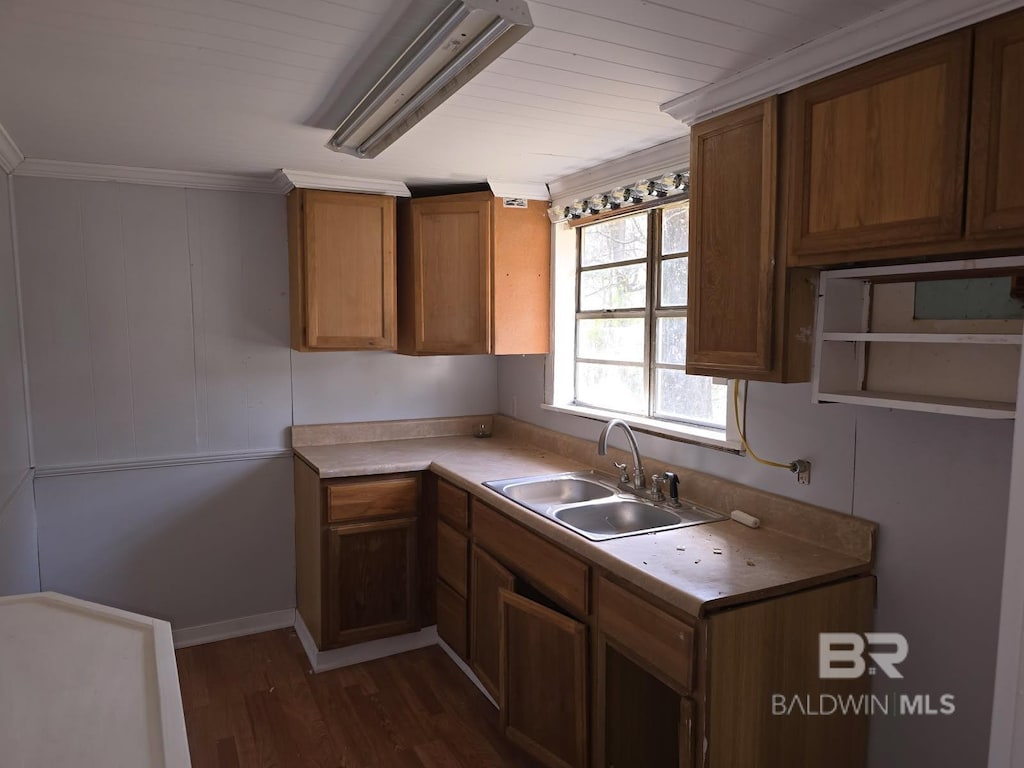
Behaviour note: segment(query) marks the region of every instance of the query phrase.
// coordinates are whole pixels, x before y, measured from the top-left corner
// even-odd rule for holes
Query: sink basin
[[[665,508],[630,500],[618,500],[607,503],[575,506],[563,508],[554,513],[555,519],[584,533],[604,536],[626,534],[665,528],[680,524],[682,520],[680,516]]]
[[[612,497],[616,491],[597,482],[576,477],[559,477],[550,479],[530,480],[508,483],[499,491],[511,499],[527,506],[540,504],[549,505],[564,505]]]
[[[686,503],[674,506],[645,500],[619,488],[614,478],[595,471],[582,471],[562,474],[487,481],[484,485],[538,514],[542,515],[591,540],[598,541],[716,521],[726,519],[721,514]]]

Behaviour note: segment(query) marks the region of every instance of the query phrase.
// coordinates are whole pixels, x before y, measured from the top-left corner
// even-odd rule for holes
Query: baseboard
[[[439,638],[438,643],[441,648],[480,691],[486,698],[496,709],[500,709],[499,705],[483,685],[477,676],[468,665],[449,645]]]
[[[300,614],[295,612],[295,629],[309,661],[313,672],[318,673],[382,658],[438,644],[436,626],[427,627],[417,632],[363,643],[333,650],[323,651],[318,650],[310,632],[304,623]]]
[[[173,630],[174,648],[182,648],[289,627],[295,624],[297,613],[294,609],[283,610],[203,625]]]

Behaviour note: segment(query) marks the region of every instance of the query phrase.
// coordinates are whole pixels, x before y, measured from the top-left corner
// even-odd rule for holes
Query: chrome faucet
[[[633,492],[646,493],[646,478],[637,442],[634,433],[628,424],[621,419],[613,418],[607,422],[598,439],[598,455],[607,456],[607,445],[609,434],[614,427],[621,427],[627,438],[634,466],[631,483],[624,464],[614,463],[620,472],[620,486],[628,486]]]

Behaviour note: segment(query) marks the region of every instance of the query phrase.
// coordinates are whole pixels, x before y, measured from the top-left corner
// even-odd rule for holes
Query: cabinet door
[[[506,735],[545,765],[560,768],[585,768],[587,754],[586,625],[510,591],[502,590],[500,594],[501,625],[500,640],[501,677],[500,692],[500,711],[502,728]]]
[[[294,190],[289,197],[289,236],[292,296],[292,345],[301,350],[329,350],[396,349],[396,332],[395,202],[393,197],[312,190]]]
[[[346,645],[418,630],[415,594],[418,583],[416,571],[416,518],[407,518],[357,524],[333,526],[325,530],[326,544],[325,591],[327,625],[325,644],[332,646]]]
[[[500,603],[499,595],[502,590],[513,590],[515,582],[513,575],[485,552],[474,545],[471,556],[470,595],[470,666],[490,694],[497,700],[499,696]]]
[[[1024,98],[1024,11],[990,20],[975,27],[975,55],[969,176],[967,232],[969,237],[977,239],[1024,235]]]
[[[773,98],[693,126],[691,134],[691,185],[689,290],[686,359],[687,369],[695,373],[720,373],[741,377],[746,373],[763,373],[771,371],[775,228],[777,98]]]
[[[595,672],[594,765],[601,768],[692,768],[694,755],[694,724],[693,701],[636,662],[605,635],[599,632],[596,645]]]
[[[424,199],[411,202],[412,232],[412,285],[414,294],[410,306],[405,306],[406,298],[403,294],[403,312],[412,312],[411,326],[414,347],[410,351],[417,354],[482,354],[490,352],[491,327],[490,322],[492,204],[489,200],[435,201]]]
[[[461,658],[467,659],[467,605],[466,598],[459,594],[445,583],[439,579],[436,582],[437,624],[437,631],[440,638]]]
[[[962,233],[971,45],[971,30],[964,29],[799,88],[786,100],[786,109],[793,109],[793,131],[786,145],[793,190],[790,264],[807,266],[894,257],[897,246],[958,240]],[[861,252],[871,248],[886,248],[876,254]]]

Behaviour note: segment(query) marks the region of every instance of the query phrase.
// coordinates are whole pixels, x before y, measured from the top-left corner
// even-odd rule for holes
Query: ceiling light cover
[[[345,115],[327,144],[330,149],[363,158],[375,157],[475,76],[533,28],[527,4],[521,0],[454,0],[449,2],[423,26],[409,30],[409,23],[395,23],[396,31],[387,38],[394,46],[393,53],[365,63],[372,71],[357,72],[351,79],[373,84],[368,88],[343,90],[334,111]]]

